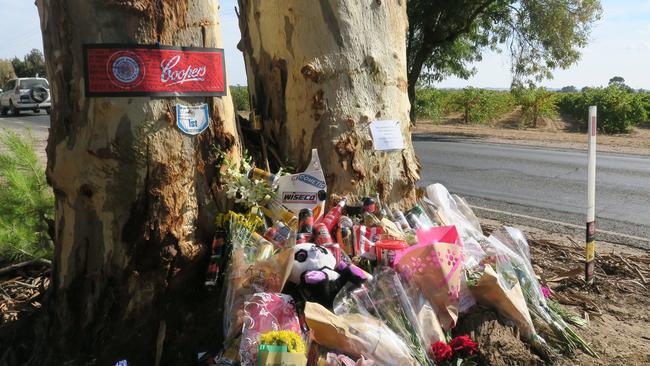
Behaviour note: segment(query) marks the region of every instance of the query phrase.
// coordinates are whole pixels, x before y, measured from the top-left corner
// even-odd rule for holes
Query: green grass
[[[38,159],[34,149],[35,141],[29,129],[22,136],[11,130],[5,129],[0,132],[0,261],[15,261],[39,258],[51,258],[53,248],[48,232],[48,223],[53,219],[54,199],[46,180],[44,167]]]

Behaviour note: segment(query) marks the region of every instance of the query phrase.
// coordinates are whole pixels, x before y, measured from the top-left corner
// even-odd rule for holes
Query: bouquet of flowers
[[[253,167],[252,158],[245,153],[241,161],[231,161],[225,153],[218,151],[218,153],[223,160],[222,164],[225,168],[222,172],[222,179],[225,183],[226,187],[226,194],[228,198],[232,199],[237,203],[249,208],[257,206],[262,202],[275,198],[277,194],[275,188],[261,180],[257,179],[250,179],[248,174]],[[278,176],[287,174],[280,169],[275,175]]]
[[[467,335],[462,335],[454,338],[448,343],[441,341],[437,341],[431,345],[431,353],[433,354],[436,365],[451,366],[472,366],[476,365],[475,359],[478,351],[476,343]]]
[[[320,345],[339,351],[357,359],[362,357],[375,361],[377,365],[409,366],[421,364],[412,355],[406,342],[382,321],[368,314],[358,313],[334,314],[318,303],[306,302],[304,312],[306,322],[310,329],[313,340]]]
[[[448,227],[437,227],[417,230],[418,244],[408,248],[404,251],[397,254],[394,261],[395,267],[409,283],[420,288],[425,298],[434,306],[443,329],[450,330],[455,325],[459,312],[461,290],[463,285],[462,281],[463,263],[463,245],[454,226]]]
[[[531,264],[529,247],[524,235],[520,230],[508,226],[494,232],[489,241],[503,253],[507,253],[507,256],[497,256],[497,267],[499,272],[517,281],[521,286],[528,308],[533,316],[533,320],[540,332],[555,346],[566,352],[572,352],[579,348],[593,357],[598,357],[594,350],[567,324],[562,315],[549,306]]]
[[[306,348],[300,334],[295,331],[289,330],[275,330],[260,335],[259,339],[258,366],[280,365],[293,366],[302,366],[306,365],[307,361],[305,354]]]
[[[247,297],[258,292],[280,292],[291,272],[293,261],[293,249],[284,249],[265,260],[252,263],[247,262],[243,250],[234,249],[229,268],[227,280],[228,286],[225,290],[224,309],[224,333],[226,341],[234,340],[241,331],[244,318],[244,302]]]
[[[352,313],[356,312],[382,320],[394,332],[404,341],[412,358],[417,360],[420,365],[433,365],[427,355],[428,338],[420,327],[419,320],[400,278],[398,274],[389,268],[380,273],[366,286],[351,291],[347,288],[340,292],[335,304],[335,312],[342,313]]]
[[[255,293],[244,303],[244,321],[240,349],[240,358],[242,366],[256,365],[259,344],[278,346],[282,345],[286,347],[288,352],[300,352],[304,358],[305,347],[298,334],[301,330],[299,321],[291,296],[275,293]],[[299,339],[294,338],[294,332]],[[270,331],[280,331],[270,333]]]

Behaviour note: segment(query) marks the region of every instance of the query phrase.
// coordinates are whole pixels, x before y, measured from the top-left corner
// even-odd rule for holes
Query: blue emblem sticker
[[[176,106],[177,125],[180,130],[189,135],[196,135],[201,133],[206,130],[209,124],[208,105],[204,103],[199,105],[189,106],[178,104]]]

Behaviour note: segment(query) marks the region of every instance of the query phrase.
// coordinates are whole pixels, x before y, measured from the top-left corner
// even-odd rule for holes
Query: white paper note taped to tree
[[[404,138],[401,131],[401,123],[397,120],[379,120],[371,122],[370,127],[374,148],[376,150],[383,151],[400,150],[404,149]]]

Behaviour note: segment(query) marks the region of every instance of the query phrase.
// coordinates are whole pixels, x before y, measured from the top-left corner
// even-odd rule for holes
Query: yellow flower
[[[270,331],[266,333],[260,335],[260,340],[261,344],[268,345],[286,346],[288,351],[294,353],[305,353],[305,345],[299,334],[294,331],[286,330],[282,330],[280,331]]]

